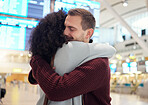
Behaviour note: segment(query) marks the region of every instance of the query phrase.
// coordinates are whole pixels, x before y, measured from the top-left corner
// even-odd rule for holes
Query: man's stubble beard
[[[82,35],[80,37],[75,40],[76,41],[85,42],[85,36],[83,32]]]

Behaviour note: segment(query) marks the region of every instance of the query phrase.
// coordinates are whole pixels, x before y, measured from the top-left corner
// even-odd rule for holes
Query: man
[[[64,34],[70,37],[71,37],[75,38],[73,39],[79,41],[84,41],[82,42],[88,43],[94,31],[95,25],[95,19],[92,15],[92,14],[85,10],[82,11],[84,12],[80,12],[79,9],[73,10],[74,9],[70,10],[67,17],[66,16],[65,24],[66,28],[64,32]],[[80,10],[82,10],[81,8]]]
[[[110,74],[109,63],[107,58],[97,58],[89,61],[74,69],[72,72],[64,74],[63,76],[59,76],[50,66],[47,62],[46,62],[39,56],[33,56],[31,60],[30,64],[32,68],[32,72],[31,72],[37,82],[44,91],[49,99],[53,101],[61,101],[72,98],[79,95],[83,94],[83,104],[86,105],[110,105],[111,98],[110,97]],[[83,42],[88,43],[94,31],[95,25],[95,20],[92,14],[86,10],[82,9],[72,9],[68,12],[68,16],[66,17],[65,24],[66,27],[64,33],[66,35],[73,38],[74,40]]]

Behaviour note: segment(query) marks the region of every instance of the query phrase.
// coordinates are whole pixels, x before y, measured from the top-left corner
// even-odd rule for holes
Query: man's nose
[[[69,33],[68,28],[65,28],[64,33],[64,35],[67,35],[68,37]]]

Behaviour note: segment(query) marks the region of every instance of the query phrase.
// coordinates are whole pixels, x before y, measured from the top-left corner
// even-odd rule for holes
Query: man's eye
[[[74,31],[74,29],[72,28],[70,28],[70,31]]]
[[[70,31],[72,31],[74,30],[70,28]]]

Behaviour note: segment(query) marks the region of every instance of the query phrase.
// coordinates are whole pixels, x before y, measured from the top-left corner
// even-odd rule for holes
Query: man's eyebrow
[[[72,26],[68,26],[68,28],[72,28],[76,29],[76,28]]]

